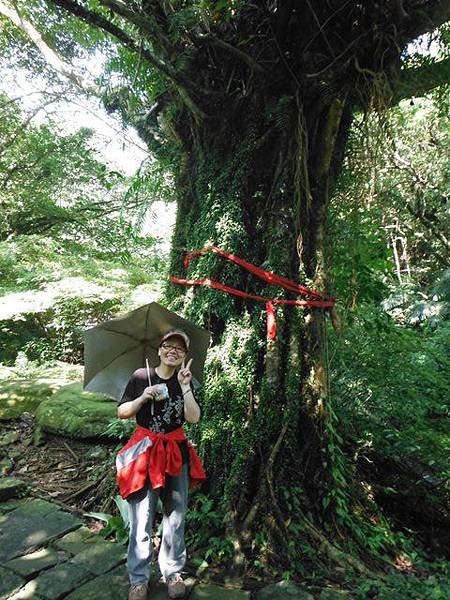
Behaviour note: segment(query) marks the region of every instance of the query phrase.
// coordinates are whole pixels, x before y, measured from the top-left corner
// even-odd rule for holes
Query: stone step
[[[39,572],[49,568],[61,562],[63,562],[71,555],[67,555],[62,551],[49,547],[47,548],[42,548],[32,553],[14,559],[5,563],[5,567],[28,579],[29,578]]]
[[[71,514],[60,510],[58,506],[40,499],[35,499],[22,503],[15,509],[0,516],[0,563],[4,563],[10,560],[48,545],[50,541],[62,536],[70,531],[78,528],[82,525],[82,521]]]
[[[250,600],[250,592],[238,589],[228,588],[223,587],[211,584],[206,584],[200,583],[195,586],[188,600]]]
[[[1,566],[0,567],[0,600],[5,600],[13,593],[21,588],[25,581],[22,577],[10,570]]]

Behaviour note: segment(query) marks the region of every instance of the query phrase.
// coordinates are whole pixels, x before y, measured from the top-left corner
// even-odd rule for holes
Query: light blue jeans
[[[166,476],[166,487],[153,490],[149,481],[143,489],[130,495],[127,499],[129,505],[130,529],[127,564],[129,579],[131,584],[147,583],[150,577],[150,569],[153,550],[152,533],[158,497],[160,497],[163,508],[163,527],[161,545],[159,551],[158,561],[161,573],[165,579],[172,575],[181,572],[186,562],[186,550],[184,536],[188,491],[188,465],[184,464],[180,475],[176,477]]]

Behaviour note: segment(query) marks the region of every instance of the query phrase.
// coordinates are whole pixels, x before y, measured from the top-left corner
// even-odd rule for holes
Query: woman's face
[[[186,355],[186,349],[182,339],[174,336],[163,342],[159,349],[159,355],[161,363],[169,367],[175,368],[181,365]]]

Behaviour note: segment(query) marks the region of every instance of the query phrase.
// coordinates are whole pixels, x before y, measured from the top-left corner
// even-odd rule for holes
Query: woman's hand
[[[154,386],[147,386],[141,395],[133,400],[122,403],[118,408],[118,417],[122,419],[126,419],[135,416],[142,407],[146,403],[155,398],[157,391]]]
[[[184,406],[184,416],[186,421],[192,423],[198,423],[200,416],[200,409],[191,390],[190,383],[192,378],[192,374],[190,368],[193,359],[190,359],[186,366],[184,360],[178,373],[178,380],[183,394]]]
[[[189,386],[190,382],[192,378],[192,374],[190,370],[190,367],[192,363],[193,359],[191,358],[185,366],[185,364],[184,358],[181,367],[178,373],[178,381],[180,385],[182,388],[188,386]]]
[[[157,394],[158,390],[155,386],[149,386],[144,389],[144,390],[141,395],[142,400],[143,402],[147,402],[152,399],[154,399]]]

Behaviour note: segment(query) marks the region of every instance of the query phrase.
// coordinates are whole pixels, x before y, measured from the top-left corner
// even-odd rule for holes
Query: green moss
[[[104,395],[87,392],[83,392],[81,384],[75,383],[63,387],[50,398],[41,404],[36,412],[37,422],[42,429],[51,433],[77,438],[103,437],[107,428],[116,417],[117,413],[117,407],[116,402],[109,399]]]
[[[41,403],[52,395],[58,387],[58,383],[37,383],[31,380],[17,380],[13,381],[3,381],[1,386],[0,395],[0,419],[5,420],[18,418],[24,412],[29,412],[34,414]]]

